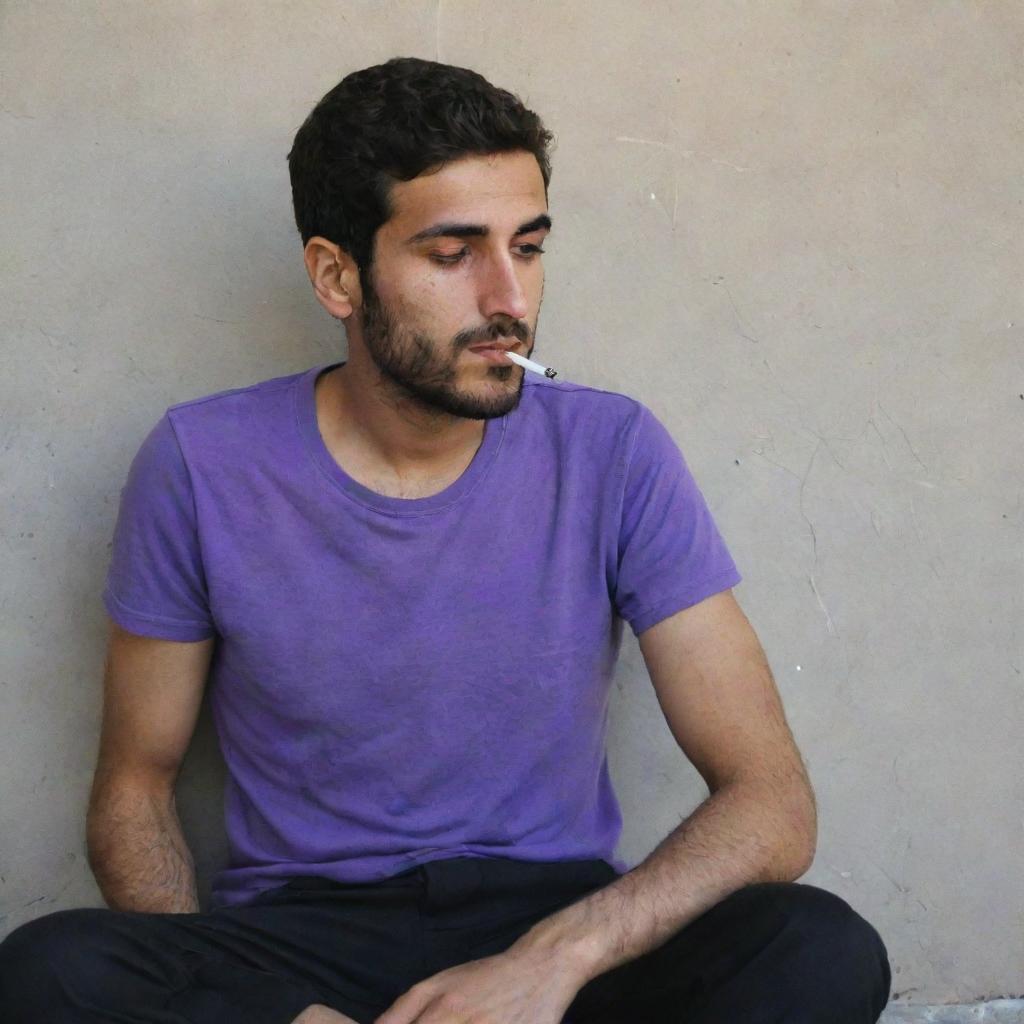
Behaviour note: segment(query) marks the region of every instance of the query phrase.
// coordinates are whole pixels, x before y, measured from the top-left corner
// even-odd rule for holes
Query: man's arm
[[[111,621],[104,678],[104,705],[99,754],[87,815],[87,841],[89,862],[105,900],[112,909],[157,912],[197,912],[198,902],[192,857],[183,838],[174,803],[174,783],[195,726],[214,644],[213,638],[197,642],[179,642],[143,637],[127,632]]]
[[[541,921],[514,945],[509,952],[546,950],[577,974],[580,984],[660,946],[676,932],[737,889],[761,881],[793,881],[808,869],[813,859],[817,835],[815,798],[760,642],[729,589],[665,619],[640,635],[640,646],[660,704],[676,741],[707,782],[711,795],[640,864],[610,884]]]

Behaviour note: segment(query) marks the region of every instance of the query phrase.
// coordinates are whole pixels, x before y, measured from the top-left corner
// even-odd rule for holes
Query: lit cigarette
[[[521,366],[525,369],[552,379],[557,375],[557,371],[531,360],[511,351],[506,351],[505,355],[515,363]]]

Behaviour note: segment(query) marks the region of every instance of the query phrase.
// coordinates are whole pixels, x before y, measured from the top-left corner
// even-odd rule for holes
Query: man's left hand
[[[374,1024],[559,1024],[580,988],[580,978],[549,952],[519,951],[511,948],[503,953],[458,965],[419,982],[402,995]]]

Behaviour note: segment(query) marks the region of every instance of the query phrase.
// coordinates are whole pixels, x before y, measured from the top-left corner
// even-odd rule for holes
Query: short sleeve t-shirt
[[[225,814],[230,863],[213,881],[214,906],[240,905],[295,875],[318,875],[344,882],[377,881],[434,859],[461,856],[551,861],[603,858],[621,873],[628,867],[613,854],[623,823],[608,771],[606,743],[610,689],[625,620],[635,633],[740,581],[740,575],[676,443],[647,407],[625,395],[527,375],[517,409],[485,422],[482,443],[462,476],[438,494],[413,500],[382,496],[345,474],[318,432],[314,382],[338,363],[173,405],[152,428],[132,462],[121,496],[103,602],[116,624],[139,635],[187,642],[216,637],[208,687],[226,773]]]

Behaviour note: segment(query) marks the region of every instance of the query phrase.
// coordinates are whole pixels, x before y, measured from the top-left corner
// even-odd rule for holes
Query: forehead
[[[380,231],[399,240],[440,220],[469,222],[487,225],[499,231],[505,228],[514,231],[519,224],[546,210],[543,178],[536,158],[525,150],[503,153],[467,156],[445,165],[438,171],[421,175],[410,181],[396,183],[392,190],[393,215]]]

